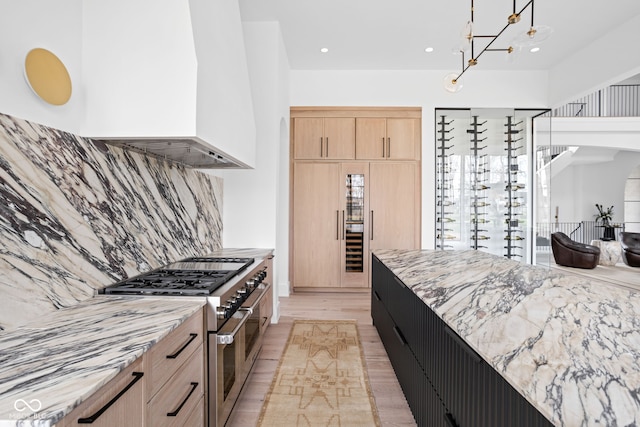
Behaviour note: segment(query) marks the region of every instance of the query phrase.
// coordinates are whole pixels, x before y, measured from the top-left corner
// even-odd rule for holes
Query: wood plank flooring
[[[232,415],[226,425],[230,427],[246,427],[255,426],[265,397],[272,380],[294,319],[355,319],[358,324],[371,386],[380,417],[383,426],[407,427],[416,425],[388,358],[370,316],[370,293],[293,293],[289,298],[280,298],[281,316],[278,324],[271,325],[266,333],[262,351],[246,384]],[[287,427],[285,422],[282,427]]]

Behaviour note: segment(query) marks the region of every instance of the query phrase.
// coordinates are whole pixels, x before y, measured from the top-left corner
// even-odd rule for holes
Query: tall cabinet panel
[[[371,250],[377,248],[420,249],[420,136],[421,110],[416,108],[367,108],[291,107],[291,197],[291,276],[293,289],[302,290],[362,289],[370,287],[370,264]]]
[[[338,256],[341,244],[341,220],[340,195],[336,189],[340,187],[340,163],[321,163],[299,162],[294,165],[295,182],[293,195],[294,199],[293,208],[293,227],[295,231],[293,238],[293,244],[295,252],[294,275],[296,279],[295,287],[340,287],[340,260]]]
[[[412,162],[371,162],[370,167],[371,184],[370,221],[370,249],[414,249],[419,247],[419,210],[417,192],[418,177],[416,164]]]

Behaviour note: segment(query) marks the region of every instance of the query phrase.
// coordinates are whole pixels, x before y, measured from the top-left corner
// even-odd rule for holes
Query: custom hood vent
[[[128,139],[110,139],[92,138],[95,142],[100,142],[154,157],[163,160],[179,164],[187,167],[201,169],[240,168],[249,168],[244,163],[223,154],[212,148],[207,144],[197,138],[152,138],[146,139],[142,138]]]

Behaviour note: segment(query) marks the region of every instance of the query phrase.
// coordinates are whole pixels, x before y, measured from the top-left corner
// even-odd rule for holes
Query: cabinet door
[[[418,249],[420,244],[419,215],[419,194],[417,164],[412,162],[371,162],[370,167],[370,249]]]
[[[297,162],[294,167],[293,212],[293,287],[338,287],[340,283],[340,232],[341,216],[338,190],[339,186],[340,164],[336,163],[303,163]]]
[[[142,358],[140,358],[124,370],[59,422],[55,427],[64,427],[84,425],[111,427],[116,426],[129,427],[138,427],[143,425],[143,415],[145,408],[145,404],[143,396]]]
[[[394,160],[419,159],[420,129],[420,119],[393,118],[386,119],[387,147],[386,158]]]
[[[386,140],[386,118],[356,118],[356,159],[363,159],[380,160],[386,158],[387,141]]]
[[[341,248],[341,268],[342,276],[341,287],[368,287],[369,258],[368,233],[369,177],[369,163],[342,163],[341,186],[336,189],[342,196],[342,206],[341,219],[342,223]]]
[[[345,159],[347,160],[355,158],[355,118],[324,118],[324,131],[325,145],[324,158],[329,159]]]
[[[323,132],[324,118],[296,118],[294,121],[294,127],[293,131],[294,137],[294,158],[299,159],[320,159],[324,157],[325,150],[324,145],[324,136]]]

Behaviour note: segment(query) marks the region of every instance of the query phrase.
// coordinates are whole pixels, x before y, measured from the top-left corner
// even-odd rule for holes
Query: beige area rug
[[[326,427],[380,426],[380,421],[370,387],[366,369],[356,321],[337,321],[295,320],[273,381],[262,408],[258,423],[260,427],[275,426]]]

